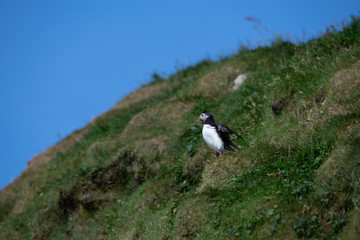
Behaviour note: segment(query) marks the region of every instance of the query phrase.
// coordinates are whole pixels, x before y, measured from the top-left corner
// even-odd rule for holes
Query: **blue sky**
[[[0,189],[7,185],[25,169],[28,161],[33,157],[77,129],[83,127],[94,117],[111,108],[126,95],[148,81],[153,72],[170,74],[178,67],[193,64],[205,58],[217,59],[222,56],[234,53],[242,44],[256,46],[258,39],[271,39],[276,34],[302,40],[305,32],[305,39],[315,38],[331,24],[340,27],[343,20],[349,20],[349,14],[359,15],[360,5],[359,0],[277,1],[202,1],[119,1],[65,0],[60,1],[36,0],[32,1],[0,0],[0,151]],[[246,21],[246,17],[258,18],[261,23],[260,29],[254,22]]]

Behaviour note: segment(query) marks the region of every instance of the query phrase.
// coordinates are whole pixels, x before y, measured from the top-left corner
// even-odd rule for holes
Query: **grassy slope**
[[[0,193],[0,239],[238,239],[258,239],[272,237],[276,239],[309,238],[329,238],[356,239],[360,238],[360,147],[360,41],[360,21],[354,18],[352,23],[339,32],[334,32],[299,46],[284,42],[275,43],[270,47],[261,47],[255,50],[243,50],[233,56],[217,62],[205,61],[177,73],[167,79],[154,75],[154,82],[133,93],[112,110],[100,116],[81,131],[81,139],[52,157],[50,161],[28,171]],[[200,126],[195,119],[205,109],[211,111],[217,120],[226,124],[243,135],[246,141],[234,139],[242,150],[226,154],[217,160],[202,140]],[[249,76],[239,90],[231,93],[232,81],[238,74],[246,72]],[[272,106],[277,107],[280,114],[273,114]]]

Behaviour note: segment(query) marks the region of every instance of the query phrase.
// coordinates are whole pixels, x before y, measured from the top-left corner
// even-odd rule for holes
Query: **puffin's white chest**
[[[215,127],[208,124],[204,124],[202,132],[203,137],[208,146],[215,151],[221,153],[224,151],[224,144],[223,142],[216,131],[216,129]]]

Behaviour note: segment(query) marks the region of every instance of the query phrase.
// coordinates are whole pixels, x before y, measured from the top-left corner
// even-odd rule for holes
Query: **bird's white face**
[[[198,117],[198,122],[202,122],[200,121],[204,122],[209,116],[204,113],[200,113],[202,114]]]

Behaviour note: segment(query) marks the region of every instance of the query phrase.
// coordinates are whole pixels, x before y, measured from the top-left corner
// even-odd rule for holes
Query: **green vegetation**
[[[155,73],[153,82],[131,94],[111,110],[100,116],[75,134],[82,135],[68,147],[56,152],[49,161],[25,171],[17,180],[0,192],[0,239],[268,239],[360,239],[360,18],[353,17],[351,23],[340,31],[333,30],[314,40],[298,45],[281,41],[253,50],[243,49],[234,55],[216,62],[208,60],[182,70],[165,79]],[[233,137],[241,151],[227,153],[221,158],[215,158],[213,153],[202,140],[201,125],[196,122],[198,115],[205,109],[213,113],[217,121],[224,123],[243,135],[245,141]],[[234,78],[241,73],[248,73],[247,79],[237,91],[231,92]]]

